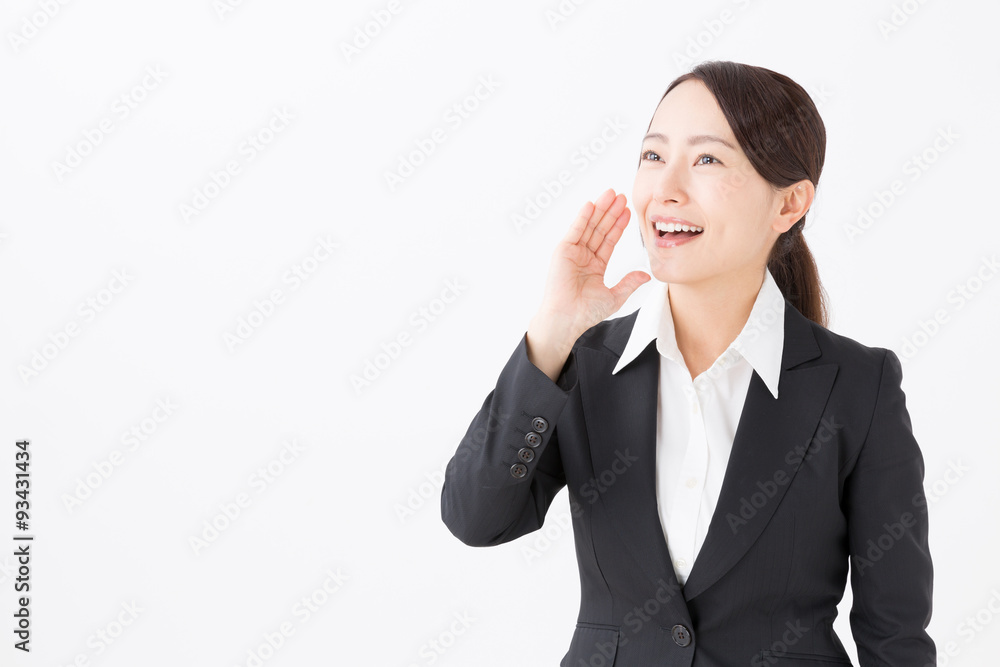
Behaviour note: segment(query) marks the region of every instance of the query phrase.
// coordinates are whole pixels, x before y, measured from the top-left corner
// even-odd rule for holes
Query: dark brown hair
[[[694,67],[692,71],[678,77],[669,85],[663,97],[682,82],[691,79],[700,80],[714,96],[736,139],[755,170],[776,190],[806,179],[817,185],[823,168],[826,142],[825,126],[811,98],[801,86],[785,75],[764,68],[728,61],[707,61]],[[827,299],[819,278],[817,266],[802,234],[805,221],[804,214],[788,231],[780,235],[772,247],[767,265],[782,293],[805,317],[825,327],[828,323]]]

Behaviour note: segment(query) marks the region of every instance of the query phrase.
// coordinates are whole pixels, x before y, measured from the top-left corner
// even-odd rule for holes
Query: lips
[[[700,234],[704,232],[704,228],[681,218],[655,215],[650,218],[654,228],[660,238],[668,237],[677,238],[688,238]]]
[[[655,247],[662,248],[673,248],[691,242],[695,238],[704,234],[704,228],[679,217],[654,215],[650,217],[656,235],[654,239]]]

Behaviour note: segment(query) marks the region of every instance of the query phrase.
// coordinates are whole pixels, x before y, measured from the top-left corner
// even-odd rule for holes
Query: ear
[[[787,231],[809,211],[815,196],[815,187],[809,179],[804,179],[778,191],[777,200],[780,207],[772,224],[772,228],[780,234]]]

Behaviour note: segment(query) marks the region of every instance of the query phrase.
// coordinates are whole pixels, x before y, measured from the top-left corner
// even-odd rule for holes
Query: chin
[[[681,284],[695,282],[704,278],[708,267],[702,266],[695,268],[687,265],[683,258],[674,258],[666,260],[661,257],[654,257],[649,252],[649,273],[659,282]]]
[[[674,263],[673,264],[660,262],[650,258],[650,273],[656,280],[666,283],[682,283],[687,282],[686,278],[688,273]]]

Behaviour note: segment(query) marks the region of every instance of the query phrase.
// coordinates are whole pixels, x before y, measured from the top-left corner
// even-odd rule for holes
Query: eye
[[[697,158],[696,164],[704,165],[717,163],[722,164],[720,160],[709,154],[702,154]],[[658,154],[651,150],[647,150],[641,153],[641,159],[653,161],[661,161]],[[703,158],[708,158],[715,162],[702,162]]]

